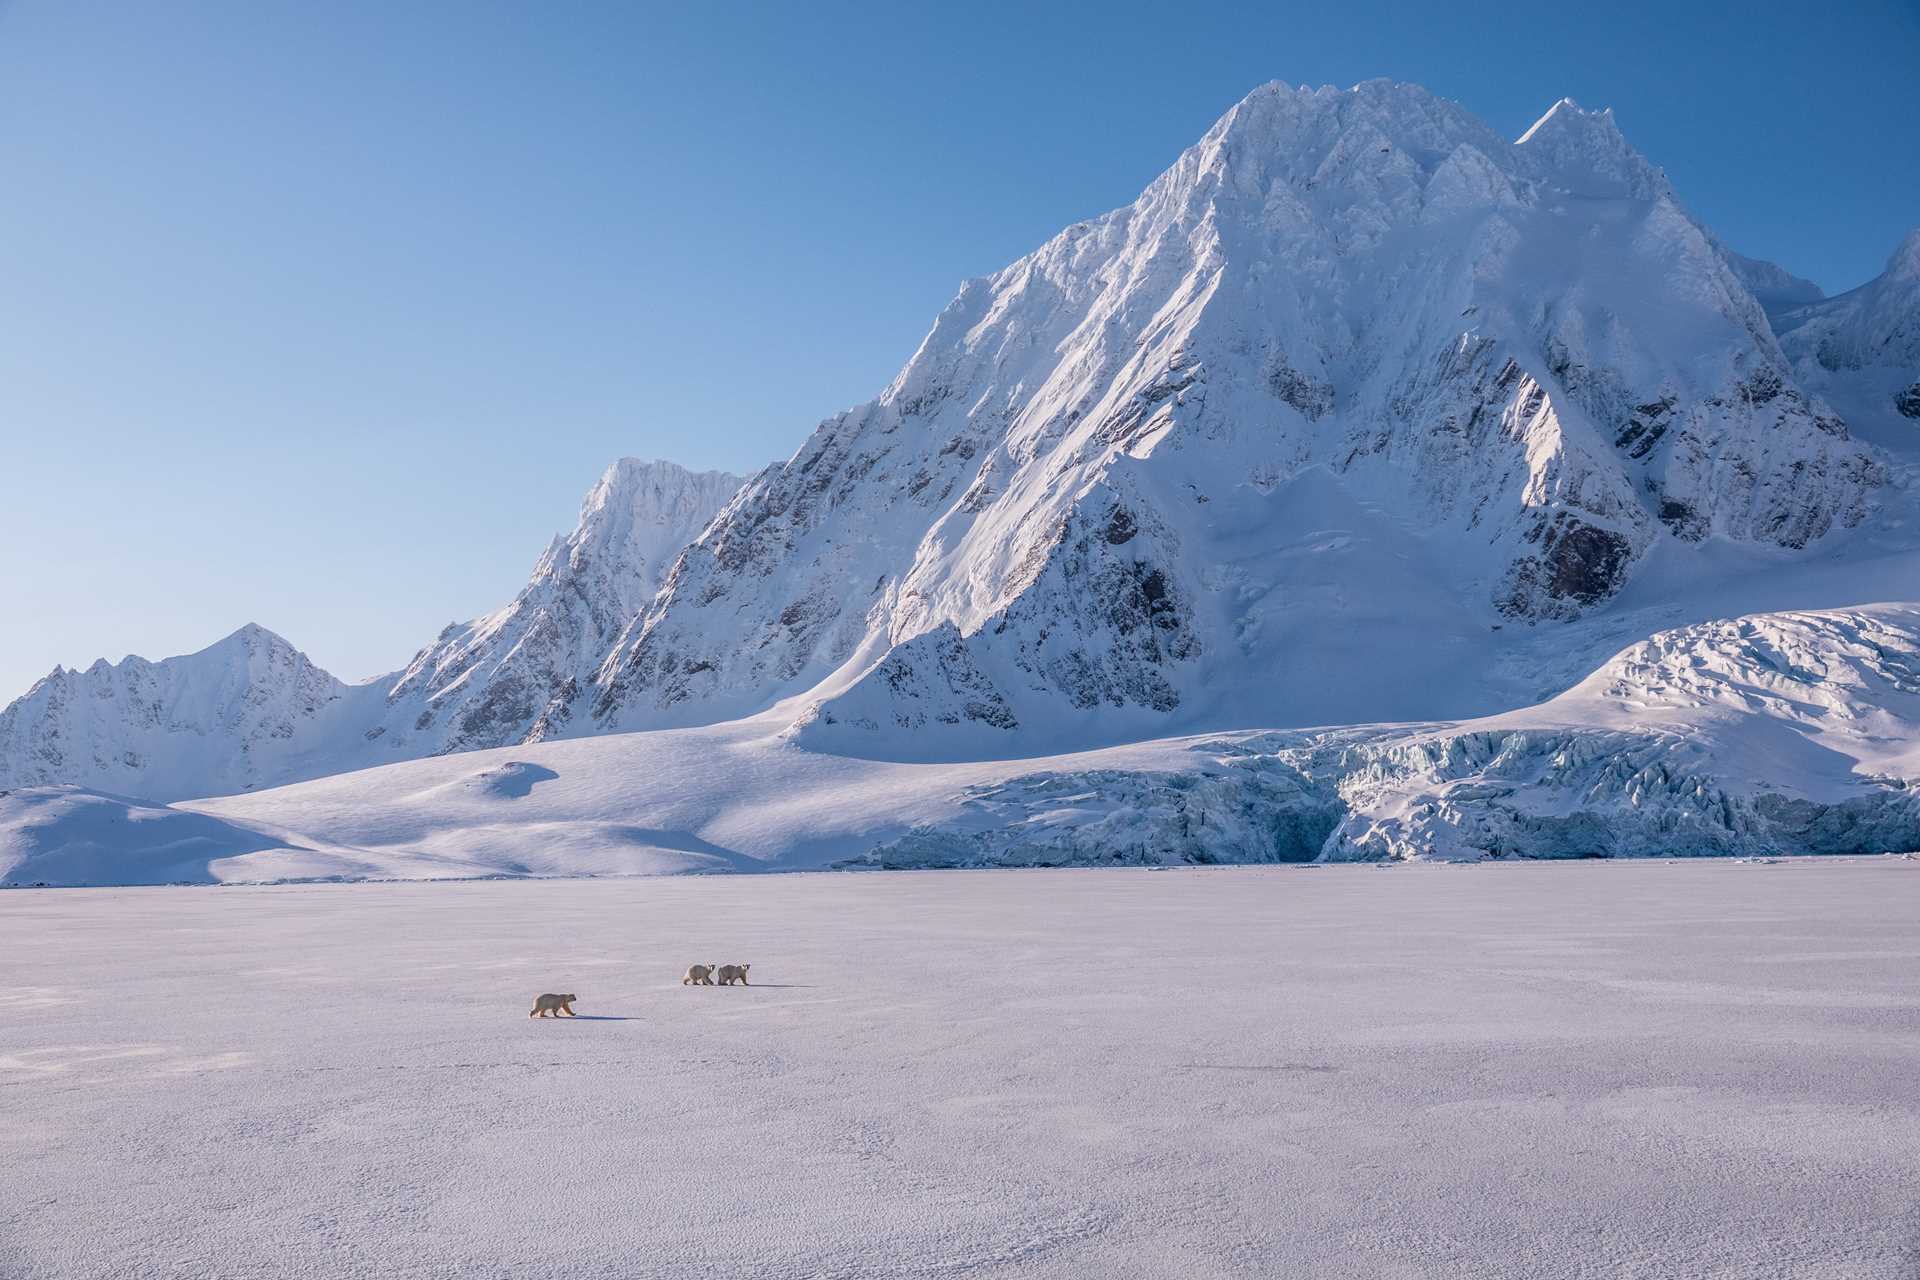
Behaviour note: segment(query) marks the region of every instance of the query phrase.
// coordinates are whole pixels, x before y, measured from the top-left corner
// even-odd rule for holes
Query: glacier
[[[0,797],[0,883],[135,883],[755,872],[769,870],[1131,865],[1903,853],[1920,849],[1920,606],[1894,604],[1756,615],[1676,628],[1632,644],[1564,693],[1538,705],[1470,721],[1245,731],[1144,741],[1035,758],[906,763],[819,752],[792,741],[778,713],[714,726],[552,741],[414,760],[231,797],[148,806],[147,824],[167,814],[217,822],[224,848],[208,844],[190,867],[154,826],[109,828],[97,820],[101,799],[73,788],[23,788]],[[80,809],[95,815],[86,841],[60,856],[55,827]]]

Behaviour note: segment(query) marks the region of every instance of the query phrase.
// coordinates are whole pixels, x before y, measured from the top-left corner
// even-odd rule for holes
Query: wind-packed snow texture
[[[1837,297],[1718,241],[1604,112],[1561,101],[1515,142],[1419,87],[1375,80],[1346,91],[1263,86],[1231,110],[1132,204],[1067,230],[1003,272],[967,283],[880,397],[823,422],[792,457],[748,480],[620,462],[506,610],[447,630],[394,676],[345,687],[257,627],[190,658],[55,673],[0,716],[0,785],[169,800],[254,792],[194,805],[284,841],[206,859],[205,877],[605,873],[801,866],[1519,856],[1912,849],[1915,721],[1902,681],[1920,589],[1920,232],[1868,286]],[[1795,652],[1807,688],[1781,695],[1761,656]],[[166,863],[130,840],[119,855],[135,880]],[[1724,675],[1718,699],[1698,685],[1700,670]]]
[[[527,1277],[573,1280],[878,1277],[1026,1280],[1301,1277],[1323,1280],[1669,1280],[1673,1277],[1911,1279],[1920,1228],[1920,1094],[1913,1088],[1914,1026],[1920,1015],[1920,863],[1893,859],[1442,867],[1069,871],[0,893],[1,1271],[13,1280]],[[689,962],[750,962],[748,987],[681,987]],[[535,994],[577,992],[579,1020],[527,1018]]]

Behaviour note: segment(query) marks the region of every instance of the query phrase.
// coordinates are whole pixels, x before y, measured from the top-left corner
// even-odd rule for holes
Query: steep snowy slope
[[[537,563],[527,586],[507,607],[466,624],[451,624],[397,676],[386,679],[388,709],[368,735],[379,740],[379,754],[389,759],[481,748],[559,736],[567,731],[572,705],[626,625],[657,592],[675,556],[695,537],[743,484],[743,478],[719,471],[693,472],[669,462],[625,458],[614,464],[586,497],[573,533],[555,539]]]
[[[252,624],[199,652],[154,663],[133,655],[114,665],[102,660],[84,671],[57,668],[0,713],[0,788],[64,782],[109,792],[165,798],[232,791],[332,770],[333,763],[311,759],[316,747],[351,732],[368,705],[364,694],[339,682],[274,633]]]
[[[1909,233],[1880,276],[1852,292],[1775,313],[1773,323],[1801,381],[1836,403],[1865,425],[1884,422],[1890,430],[1876,441],[1897,449],[1920,433],[1920,229]]]
[[[450,625],[403,670],[352,687],[339,682],[278,636],[254,625],[199,653],[152,663],[136,657],[79,671],[57,670],[0,713],[0,788],[62,783],[159,800],[227,793],[425,755],[536,740],[563,732],[575,690],[588,682],[624,626],[657,591],[673,559],[740,487],[742,478],[720,472],[692,472],[672,463],[628,458],[614,463],[586,497],[573,533],[555,539],[512,604],[472,622]]]
[[[1238,105],[1131,206],[1070,228],[1030,257],[963,288],[895,382],[876,401],[827,421],[788,463],[755,479],[686,554],[601,670],[590,713],[602,729],[697,723],[755,712],[786,696],[804,741],[841,750],[925,756],[1014,750],[1062,734],[1106,741],[1210,723],[1297,723],[1316,711],[1351,720],[1389,655],[1370,642],[1401,602],[1363,575],[1347,580],[1341,599],[1304,610],[1296,593],[1337,544],[1316,537],[1316,510],[1369,530],[1352,566],[1407,581],[1428,654],[1468,645],[1498,622],[1571,619],[1613,598],[1652,549],[1709,541],[1795,551],[1861,521],[1884,474],[1869,452],[1796,386],[1761,309],[1658,172],[1628,146],[1609,116],[1560,102],[1516,144],[1500,138],[1460,108],[1414,87],[1374,81],[1345,92],[1266,86]],[[1418,647],[1396,643],[1403,688],[1441,687]],[[1329,688],[1354,692],[1345,714],[1323,701]],[[1471,685],[1453,712],[1487,709]],[[1327,660],[1302,670],[1291,659],[1304,649]]]

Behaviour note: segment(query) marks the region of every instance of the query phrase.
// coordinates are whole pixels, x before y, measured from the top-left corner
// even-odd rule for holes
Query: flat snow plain
[[[0,893],[0,1276],[42,1277],[1528,1277],[1914,1277],[1920,1268],[1920,864],[1903,858],[994,872],[15,891]],[[681,988],[688,961],[752,962],[751,988]],[[532,995],[578,992],[579,1021],[529,1020]]]

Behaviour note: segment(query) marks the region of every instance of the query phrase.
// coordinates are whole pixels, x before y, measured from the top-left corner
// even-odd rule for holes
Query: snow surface
[[[1766,614],[1680,627],[1628,647],[1565,693],[1538,706],[1473,720],[1196,735],[1035,758],[913,763],[830,754],[811,749],[774,714],[724,725],[565,740],[411,761],[238,796],[150,807],[65,787],[0,792],[0,884],[69,884],[737,872],[846,866],[925,867],[1911,852],[1920,842],[1920,605],[1879,605],[1846,610]],[[223,823],[206,844],[182,845],[162,817]]]
[[[1068,1277],[1262,1276],[1663,1280],[1674,1276],[1906,1280],[1920,1252],[1920,1110],[1911,1071],[1920,1046],[1920,862],[1889,860],[1683,863],[939,874],[0,893],[0,1098],[0,1270],[12,1280],[150,1276],[259,1277]],[[677,976],[692,961],[752,962],[752,987],[683,989]],[[577,992],[578,1021],[528,1019],[534,994]]]

